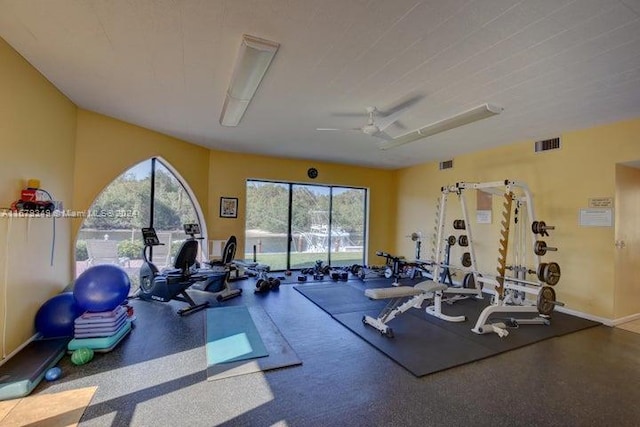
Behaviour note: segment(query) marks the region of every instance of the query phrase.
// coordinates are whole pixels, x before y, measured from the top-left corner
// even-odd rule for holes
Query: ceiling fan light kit
[[[474,122],[500,114],[504,108],[491,104],[486,103],[456,115],[423,127],[395,138],[391,141],[380,145],[380,150],[386,150],[443,132],[457,128]]]
[[[230,84],[227,91],[219,122],[222,126],[234,127],[238,125],[244,114],[279,47],[279,43],[244,34],[234,68]]]

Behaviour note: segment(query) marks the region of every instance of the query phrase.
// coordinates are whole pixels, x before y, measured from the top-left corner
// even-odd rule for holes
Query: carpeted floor
[[[598,426],[602,425],[635,426],[640,418],[640,390],[633,379],[640,377],[640,335],[619,329],[600,326],[544,341],[420,378],[416,377],[337,322],[289,285],[281,286],[279,291],[265,294],[253,294],[254,283],[250,280],[233,283],[244,288],[242,296],[221,304],[256,306],[263,308],[302,361],[302,365],[207,382],[203,311],[181,318],[174,312],[185,303],[132,301],[137,317],[135,328],[112,353],[97,355],[89,364],[75,367],[66,356],[61,363],[64,377],[53,383],[44,382],[34,391],[36,395],[96,386],[96,391],[80,422],[80,426],[272,426],[362,426],[367,425],[510,426]],[[216,298],[199,291],[190,291],[197,303],[208,299],[216,307]]]

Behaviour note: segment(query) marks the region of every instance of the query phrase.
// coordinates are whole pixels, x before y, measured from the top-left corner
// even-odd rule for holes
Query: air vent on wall
[[[537,141],[535,143],[535,152],[539,152],[558,149],[560,148],[560,138],[558,137],[559,138],[554,138],[545,140]]]
[[[453,160],[450,160],[441,162],[440,161],[439,168],[441,170],[453,168]]]

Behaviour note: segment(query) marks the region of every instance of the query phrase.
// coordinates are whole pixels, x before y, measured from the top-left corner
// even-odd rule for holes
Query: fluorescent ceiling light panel
[[[231,82],[228,88],[219,123],[224,126],[237,126],[242,118],[279,47],[278,43],[243,34],[241,46],[235,64]]]
[[[501,113],[504,108],[489,104],[484,104],[454,116],[434,123],[395,138],[391,141],[381,144],[379,149],[385,150],[402,145],[443,132],[469,124]]]

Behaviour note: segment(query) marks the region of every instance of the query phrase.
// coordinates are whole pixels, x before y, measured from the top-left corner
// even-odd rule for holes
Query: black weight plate
[[[463,288],[472,289],[476,288],[474,273],[469,272],[464,275],[462,285],[463,283]]]
[[[466,252],[462,255],[461,260],[461,264],[465,267],[469,267],[472,265],[471,256],[469,252]]]
[[[547,265],[547,263],[540,263],[538,266],[536,273],[537,277],[540,282],[546,282],[545,275],[545,269]]]
[[[556,301],[554,289],[548,286],[541,287],[541,289],[537,299],[537,308],[539,313],[543,315],[549,315],[554,311],[555,306],[554,302]]]
[[[558,283],[561,276],[561,271],[558,263],[552,262],[547,264],[545,268],[544,273],[545,282],[550,286],[554,286]]]

